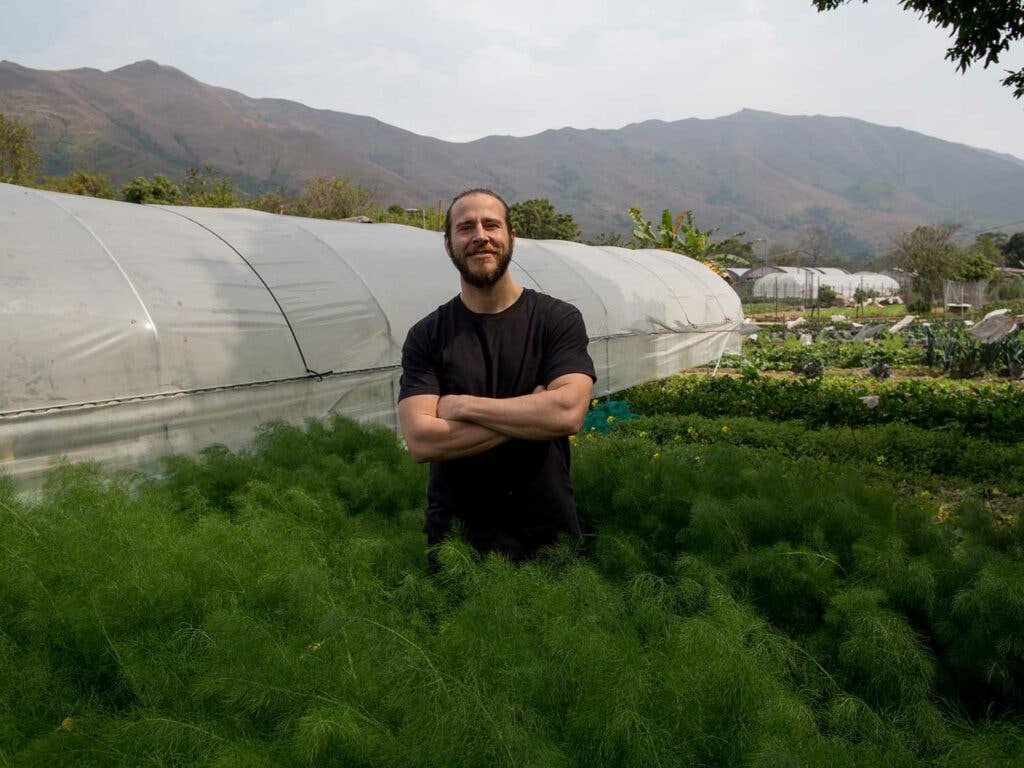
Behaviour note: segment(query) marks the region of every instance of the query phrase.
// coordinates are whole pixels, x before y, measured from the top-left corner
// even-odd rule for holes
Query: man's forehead
[[[496,218],[505,220],[504,207],[500,201],[492,196],[484,193],[473,193],[458,200],[452,210],[452,219],[456,222],[469,219],[488,218]]]

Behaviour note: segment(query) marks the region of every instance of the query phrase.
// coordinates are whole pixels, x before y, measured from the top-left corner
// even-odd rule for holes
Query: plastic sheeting
[[[795,275],[784,272],[778,272],[759,277],[753,282],[751,294],[753,298],[762,300],[816,298],[807,294],[807,282]]]
[[[891,296],[899,293],[900,289],[899,283],[891,277],[879,273],[869,272],[859,272],[852,274],[837,268],[815,268],[813,272],[820,273],[812,276],[816,293],[818,285],[829,285],[837,294],[853,299],[858,290],[869,292],[877,296]]]
[[[334,412],[398,429],[396,409],[401,346],[410,325],[458,293],[458,276],[444,252],[440,234],[398,225],[348,223],[279,216],[247,210],[130,205],[0,184],[0,320],[4,336],[0,354],[0,467],[21,481],[36,481],[57,456],[97,461],[114,468],[145,465],[167,453],[193,453],[214,442],[237,448],[250,440],[256,425],[274,419],[297,423]],[[516,282],[574,303],[584,315],[598,378],[594,393],[605,394],[739,352],[740,301],[727,283],[698,262],[670,253],[519,239],[510,269]]]

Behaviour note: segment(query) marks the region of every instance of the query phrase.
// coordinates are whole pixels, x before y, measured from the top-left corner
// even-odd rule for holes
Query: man
[[[571,481],[568,437],[580,430],[597,375],[587,349],[588,337],[580,311],[568,303],[516,284],[508,272],[515,240],[507,204],[490,190],[473,189],[456,196],[446,214],[444,245],[460,275],[461,293],[412,326],[404,343],[398,411],[402,430],[412,457],[419,462],[431,462],[425,528],[429,546],[440,542],[459,520],[470,543],[481,552],[498,551],[519,562],[566,534],[576,539],[580,534]]]

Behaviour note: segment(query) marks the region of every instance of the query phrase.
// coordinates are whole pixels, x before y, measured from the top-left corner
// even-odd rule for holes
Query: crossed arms
[[[589,376],[581,373],[568,373],[554,379],[546,388],[538,386],[532,394],[511,398],[489,398],[466,395],[412,395],[399,402],[398,411],[402,431],[412,457],[417,462],[441,461],[475,455],[512,439],[546,440],[577,433],[582,426],[594,384]]]

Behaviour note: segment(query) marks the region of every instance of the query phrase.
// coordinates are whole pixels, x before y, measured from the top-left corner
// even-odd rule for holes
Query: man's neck
[[[523,288],[512,281],[511,276],[506,272],[502,279],[489,288],[480,288],[470,285],[463,280],[461,282],[461,298],[464,305],[471,311],[478,314],[493,314],[503,311],[512,305],[521,295]]]

